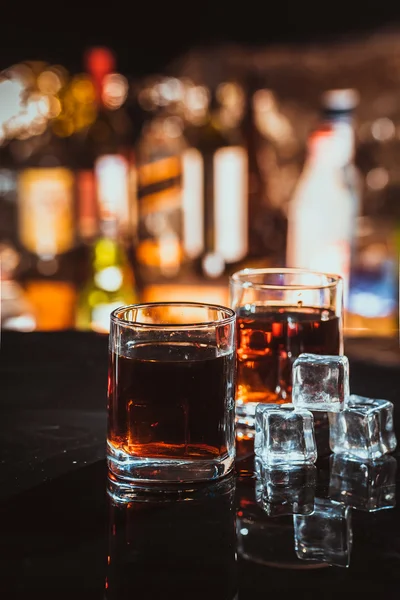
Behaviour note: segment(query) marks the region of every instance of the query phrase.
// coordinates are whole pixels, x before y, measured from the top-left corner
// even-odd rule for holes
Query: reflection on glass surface
[[[371,512],[393,508],[396,503],[396,480],[397,460],[391,456],[385,456],[375,461],[365,461],[341,455],[333,455],[330,460],[330,473],[329,496],[333,499],[341,502],[355,509]]]
[[[314,501],[317,469],[314,465],[290,466],[285,466],[269,469],[259,465],[258,471],[259,475],[256,483],[255,492],[256,500],[259,506],[271,517],[278,516],[298,514],[306,515],[312,513],[314,509]]]
[[[300,560],[325,562],[332,565],[345,567],[349,566],[352,543],[351,509],[342,504],[328,499],[315,499],[315,511],[309,516],[293,515],[295,546],[295,553]]]
[[[201,599],[234,600],[237,590],[234,508],[235,480],[232,475],[214,484],[193,486],[179,496],[178,488],[168,490],[136,488],[136,496],[133,501],[123,504],[117,504],[109,494],[109,548],[107,560],[106,600],[138,598],[169,598],[191,600]]]

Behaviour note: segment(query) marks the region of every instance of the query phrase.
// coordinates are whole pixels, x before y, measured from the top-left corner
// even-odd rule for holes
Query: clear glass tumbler
[[[109,346],[108,413],[108,466],[115,477],[125,482],[185,482],[218,479],[233,469],[235,452],[234,435],[236,356],[235,311],[221,306],[193,303],[168,303],[135,304],[112,311]]]
[[[303,352],[327,355],[343,355],[343,283],[340,276],[297,269],[245,269],[232,275],[230,282],[230,303],[237,316],[238,344],[238,379],[236,404],[237,425],[252,428],[254,424],[255,407],[259,402],[270,403],[285,403],[291,401],[292,367],[294,360]]]

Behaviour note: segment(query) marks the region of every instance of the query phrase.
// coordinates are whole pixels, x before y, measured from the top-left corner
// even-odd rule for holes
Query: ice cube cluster
[[[293,369],[292,404],[257,404],[256,411],[255,453],[266,465],[273,466],[287,464],[297,465],[315,463],[317,456],[314,427],[314,418],[312,412],[322,411],[328,414],[330,446],[333,453],[342,454],[363,460],[376,460],[393,451],[396,447],[396,439],[393,427],[393,404],[386,400],[372,399],[350,394],[349,385],[349,364],[346,356],[323,356],[312,354],[301,354],[294,362]]]
[[[254,443],[256,475],[256,500],[268,517],[293,515],[295,553],[300,560],[314,560],[340,566],[348,566],[352,542],[350,509],[372,512],[395,507],[396,460],[388,455],[397,447],[393,424],[393,404],[387,400],[379,400],[350,394],[349,379],[349,363],[346,356],[321,356],[314,354],[301,354],[293,364],[292,404],[258,404],[255,413],[256,434]],[[329,498],[315,498],[317,448],[314,427],[314,415],[317,424],[329,424],[329,445],[333,454],[330,460]]]
[[[346,356],[322,356],[311,354],[301,354],[293,364],[292,404],[258,404],[255,411],[256,431],[255,437],[256,499],[268,517],[293,515],[295,552],[299,559],[320,561],[340,566],[348,566],[352,542],[350,509],[372,512],[395,507],[395,492],[396,460],[388,455],[397,447],[393,424],[393,404],[387,400],[367,398],[350,394],[349,383],[349,364]],[[329,498],[315,498],[317,448],[315,439],[314,414],[324,416],[322,421],[316,415],[316,422],[329,422],[329,445],[333,454],[330,460]]]

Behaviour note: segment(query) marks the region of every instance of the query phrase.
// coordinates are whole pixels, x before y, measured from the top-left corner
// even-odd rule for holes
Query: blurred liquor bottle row
[[[96,119],[90,118],[71,135],[69,129],[79,117],[79,110],[74,106],[52,122],[48,123],[39,135],[23,128],[2,145],[0,178],[3,183],[1,196],[2,280],[2,326],[6,328],[47,330],[70,328],[76,324],[101,329],[101,305],[134,300],[133,287],[125,281],[130,267],[125,256],[124,239],[119,240],[129,217],[118,208],[128,209],[129,179],[129,120],[123,111],[110,111],[103,103],[103,81],[113,67],[112,56],[101,50],[97,55],[88,55],[89,76],[76,80],[71,92],[71,101],[77,98],[83,111],[95,110]],[[107,273],[109,267],[113,268],[108,277],[103,275],[103,284],[97,285],[100,271]],[[29,122],[35,126],[35,118]]]
[[[362,331],[377,314],[378,330],[388,332],[394,328],[394,265],[379,260],[378,269],[358,268],[360,232],[364,244],[369,223],[360,219],[362,190],[354,159],[355,144],[353,116],[357,101],[353,90],[335,92],[325,95],[317,129],[310,135],[305,165],[298,180],[305,153],[288,118],[281,112],[271,91],[257,88],[257,82],[248,81],[249,94],[233,81],[208,88],[171,77],[137,92],[143,111],[130,101],[127,80],[115,72],[114,55],[102,48],[87,54],[86,72],[64,87],[54,83],[57,70],[39,69],[36,80],[40,93],[34,90],[17,117],[9,118],[2,131],[12,131],[0,147],[0,221],[2,272],[2,327],[30,330],[78,327],[107,332],[110,312],[114,307],[137,301],[190,300],[228,303],[227,275],[240,267],[290,266],[342,273],[346,282],[346,302],[350,327]],[[286,210],[275,198],[287,194],[291,199]],[[52,118],[44,123],[45,110]],[[389,298],[383,311],[384,294]]]
[[[111,106],[105,87],[114,68],[112,56],[102,49],[87,56],[87,74],[76,81],[75,94],[95,110],[96,118],[70,132],[69,118],[74,119],[77,109],[57,119],[38,136],[24,130],[1,145],[0,193],[2,256],[2,327],[22,329],[61,329],[75,326],[100,331],[108,330],[109,313],[114,307],[139,300],[164,300],[178,297],[190,300],[204,300],[227,303],[227,272],[237,268],[249,255],[248,182],[248,154],[239,118],[224,124],[222,106],[214,92],[203,107],[202,118],[190,127],[179,116],[161,108],[148,119],[136,123],[125,106]],[[258,257],[264,258],[265,252],[259,250]]]

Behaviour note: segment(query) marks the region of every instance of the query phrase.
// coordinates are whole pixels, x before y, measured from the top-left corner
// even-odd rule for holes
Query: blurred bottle
[[[92,330],[102,333],[109,333],[110,312],[120,306],[137,302],[138,299],[135,286],[135,280],[132,268],[129,262],[126,250],[121,240],[117,214],[113,201],[108,202],[102,194],[102,168],[104,164],[100,160],[96,169],[96,174],[99,186],[100,235],[95,241],[91,250],[90,265],[90,274],[79,295],[76,316],[76,328],[83,330]]]
[[[131,181],[134,176],[135,167],[133,158],[132,125],[125,104],[128,93],[128,80],[122,75],[115,72],[115,56],[108,48],[98,47],[89,50],[85,57],[87,75],[81,77],[78,84],[84,83],[88,90],[88,96],[92,101],[95,118],[89,126],[77,132],[75,141],[78,170],[78,221],[81,240],[90,245],[99,232],[99,217],[96,197],[99,192],[113,197],[114,209],[118,219],[120,240],[129,247],[133,244],[135,212],[133,188]],[[95,177],[96,165],[102,164],[96,184]],[[101,180],[99,189],[99,175]]]
[[[264,82],[256,79],[250,84],[254,92],[248,104],[247,119],[247,133],[246,137],[249,156],[249,203],[250,251],[253,265],[258,263],[262,266],[281,266],[285,260],[287,229],[286,207],[300,174],[298,166],[303,160],[301,143],[299,133],[294,131],[295,118],[289,107],[285,106],[273,90],[264,87]]]
[[[27,253],[24,257],[24,269],[21,275],[30,301],[35,309],[37,317],[37,329],[42,330],[54,330],[72,327],[76,294],[77,272],[74,200],[74,174],[67,166],[38,166],[24,170],[20,173],[18,182],[19,206],[19,238]]]
[[[350,269],[350,257],[353,232],[352,228],[354,211],[353,206],[353,198],[344,180],[343,172],[344,160],[343,149],[331,127],[319,129],[310,136],[308,144],[308,156],[302,173],[289,206],[288,219],[287,266],[338,274],[344,278],[344,290],[345,306],[347,305]]]
[[[202,183],[203,199],[203,242],[199,261],[199,269],[203,277],[210,279],[218,278],[228,271],[234,271],[248,253],[248,155],[239,128],[240,118],[235,115],[231,116],[229,108],[230,104],[223,96],[238,95],[237,84],[225,84],[212,97],[207,119],[198,131],[198,145],[203,161],[203,179]]]
[[[355,155],[355,131],[354,127],[355,115],[355,111],[359,102],[359,95],[356,89],[346,89],[328,90],[322,96],[322,123],[331,127],[340,140],[343,165],[344,182],[348,188],[353,200],[352,229],[355,232],[357,228],[357,222],[362,213],[362,198],[363,182],[361,174],[356,166],[354,161]],[[351,263],[355,258],[354,254],[356,250],[355,245],[356,237],[354,234],[351,252]]]
[[[144,125],[141,137],[136,148],[138,211],[138,243],[136,253],[137,264],[141,280],[144,286],[167,284],[173,281],[179,276],[184,263],[183,232],[183,153],[186,147],[180,120],[172,116],[160,114]]]
[[[2,187],[7,191],[3,197],[0,221],[5,234],[19,253],[19,262],[15,277],[25,286],[27,298],[35,310],[37,329],[62,329],[72,326],[77,277],[75,256],[77,251],[75,223],[74,155],[71,151],[71,141],[67,135],[57,135],[53,127],[54,119],[62,113],[60,96],[67,80],[62,68],[57,68],[38,62],[28,62],[13,66],[3,74],[1,85],[4,94],[3,101],[7,108],[3,116],[1,158],[2,168]]]
[[[81,273],[80,290],[76,310],[76,326],[81,329],[92,329],[103,332],[109,330],[109,314],[115,307],[137,300],[132,267],[133,247],[135,243],[135,198],[132,183],[135,179],[135,166],[133,158],[132,125],[126,107],[129,86],[126,78],[115,71],[116,63],[114,53],[106,47],[93,47],[85,55],[86,73],[78,79],[77,85],[84,86],[87,99],[91,101],[95,117],[89,125],[76,133],[75,140],[77,162],[78,228],[80,240],[86,248],[85,260],[81,262]]]

